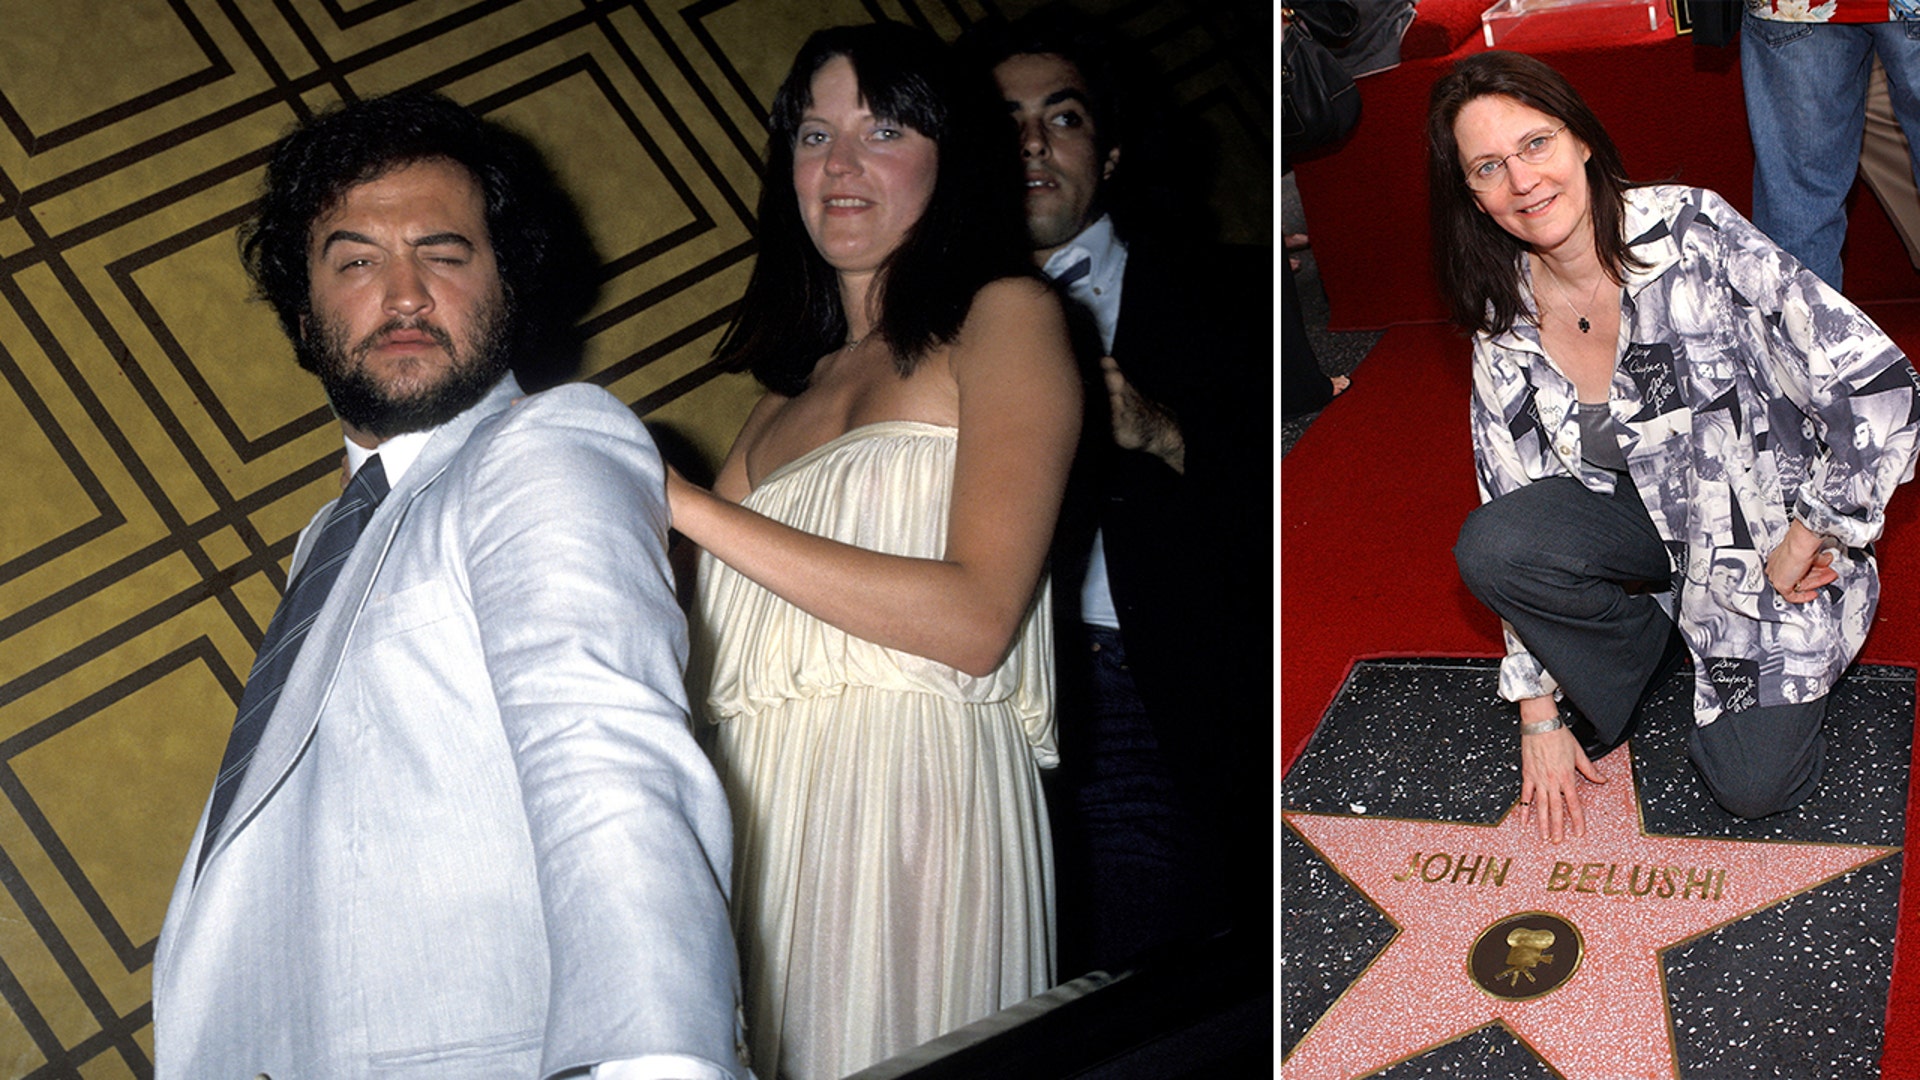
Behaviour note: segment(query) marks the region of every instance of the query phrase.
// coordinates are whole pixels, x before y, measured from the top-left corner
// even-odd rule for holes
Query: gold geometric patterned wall
[[[531,137],[577,200],[606,264],[606,286],[588,320],[584,372],[711,463],[719,460],[757,390],[747,377],[715,374],[707,361],[749,273],[766,103],[805,34],[826,25],[886,18],[923,24],[949,39],[988,12],[1017,16],[1033,3],[1013,0],[0,0],[0,689],[0,1078],[151,1076],[150,963],[168,894],[217,765],[256,644],[277,601],[297,531],[337,488],[340,440],[315,383],[298,369],[269,309],[249,299],[233,236],[255,197],[268,147],[290,124],[335,101],[418,84],[438,89]],[[1157,0],[1081,4],[1109,15],[1170,74],[1186,121],[1206,126],[1223,148],[1218,215],[1228,239],[1271,243],[1271,53],[1266,5]]]

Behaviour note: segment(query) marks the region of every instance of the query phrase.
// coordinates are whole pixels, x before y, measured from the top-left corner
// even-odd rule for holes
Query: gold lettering
[[[1679,871],[1679,867],[1661,867],[1662,882],[1656,894],[1659,898],[1669,898],[1673,896],[1677,888],[1675,879]]]
[[[1701,899],[1710,899],[1710,886],[1714,879],[1714,873],[1710,870],[1703,876],[1699,875],[1698,868],[1691,867],[1687,869],[1687,882],[1681,896],[1683,900],[1689,898],[1697,885],[1699,889]]]
[[[1627,891],[1625,887],[1616,889],[1613,884],[1619,864],[1609,864],[1607,870],[1606,881],[1601,890],[1604,895],[1624,895]]]
[[[1581,866],[1579,882],[1575,885],[1574,892],[1593,893],[1598,892],[1598,881],[1603,864],[1597,863],[1586,863]]]
[[[1422,853],[1416,851],[1411,857],[1405,870],[1394,875],[1392,881],[1408,881],[1417,873]]]
[[[1556,860],[1547,887],[1547,891],[1565,891],[1570,887],[1573,868],[1571,864]]]
[[[1713,899],[1717,900],[1721,898],[1725,884],[1728,871],[1723,867],[1718,874],[1718,880],[1714,888]]]
[[[1395,882],[1420,880],[1431,884],[1444,883],[1504,887],[1506,877],[1511,868],[1512,858],[1499,859],[1491,855],[1474,855],[1462,854],[1456,857],[1445,853],[1428,853],[1416,851],[1411,853],[1405,866],[1391,877]]]
[[[1455,868],[1451,877],[1452,883],[1460,883],[1463,873],[1468,885],[1472,885],[1476,880],[1482,860],[1482,856],[1474,856],[1469,863],[1467,856],[1463,854],[1455,860]]]
[[[1635,864],[1632,868],[1630,875],[1629,888],[1634,896],[1646,896],[1653,888],[1657,879],[1657,868],[1650,868],[1644,867],[1640,864]],[[1644,887],[1639,883],[1640,874],[1643,869],[1647,870],[1646,882]]]

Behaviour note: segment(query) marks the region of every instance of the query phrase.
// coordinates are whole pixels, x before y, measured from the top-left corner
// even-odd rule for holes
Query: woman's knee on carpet
[[[1694,727],[1688,737],[1688,754],[1715,801],[1733,815],[1751,820],[1792,809],[1813,794],[1823,773],[1825,740],[1820,730],[1826,698],[1807,703],[1753,708],[1737,713],[1725,713],[1708,725]]]

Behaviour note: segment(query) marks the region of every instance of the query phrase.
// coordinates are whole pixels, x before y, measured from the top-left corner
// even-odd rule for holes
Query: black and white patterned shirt
[[[1619,356],[1609,400],[1633,482],[1671,556],[1673,588],[1660,598],[1686,637],[1696,665],[1695,718],[1703,726],[1728,711],[1806,701],[1824,695],[1861,648],[1878,598],[1877,566],[1868,545],[1882,533],[1887,499],[1913,472],[1920,405],[1915,371],[1901,351],[1862,311],[1783,251],[1711,190],[1663,185],[1628,190],[1624,231],[1645,269],[1629,271],[1622,290]],[[1504,334],[1475,336],[1471,414],[1477,473],[1483,502],[1545,477],[1574,476],[1596,493],[1612,493],[1615,474],[1583,461],[1575,387],[1545,356],[1531,311]],[[1763,565],[1794,519],[1836,542],[1837,581],[1805,604],[1787,604],[1768,584]],[[1512,701],[1556,692],[1557,684],[1507,626],[1499,693]]]

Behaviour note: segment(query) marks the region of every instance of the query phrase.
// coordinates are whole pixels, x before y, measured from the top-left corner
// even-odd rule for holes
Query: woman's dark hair
[[[773,101],[766,167],[758,212],[758,258],[733,322],[715,352],[727,370],[751,370],[768,388],[789,396],[804,390],[816,361],[846,343],[849,329],[835,272],[817,251],[803,223],[793,182],[794,146],[802,117],[810,105],[812,79],[832,58],[847,57],[855,71],[862,100],[875,116],[912,128],[937,143],[937,174],[927,207],[881,268],[876,280],[877,330],[904,378],[932,348],[950,341],[959,332],[978,289],[997,278],[1034,272],[1027,251],[1017,140],[986,73],[965,70],[935,35],[900,24],[882,23],[819,30],[805,42]]]
[[[1454,323],[1471,330],[1497,334],[1510,328],[1525,309],[1517,266],[1527,247],[1481,211],[1466,181],[1453,128],[1458,115],[1469,102],[1488,96],[1502,96],[1535,109],[1568,125],[1565,131],[1592,150],[1585,167],[1590,192],[1595,249],[1601,263],[1616,282],[1622,279],[1627,268],[1641,266],[1622,235],[1625,191],[1630,187],[1618,150],[1595,115],[1565,78],[1547,64],[1524,54],[1490,50],[1463,58],[1432,87],[1428,122],[1428,165],[1434,266]]]
[[[436,93],[410,88],[360,102],[336,106],[291,131],[274,147],[257,211],[239,232],[242,259],[260,295],[273,306],[287,335],[297,341],[310,306],[308,251],[311,225],[334,208],[350,189],[413,163],[447,159],[466,169],[482,191],[489,239],[496,258],[510,321],[517,327],[516,354],[552,333],[554,320],[568,325],[591,304],[596,285],[593,253],[572,203],[563,195],[539,155],[525,140]]]

